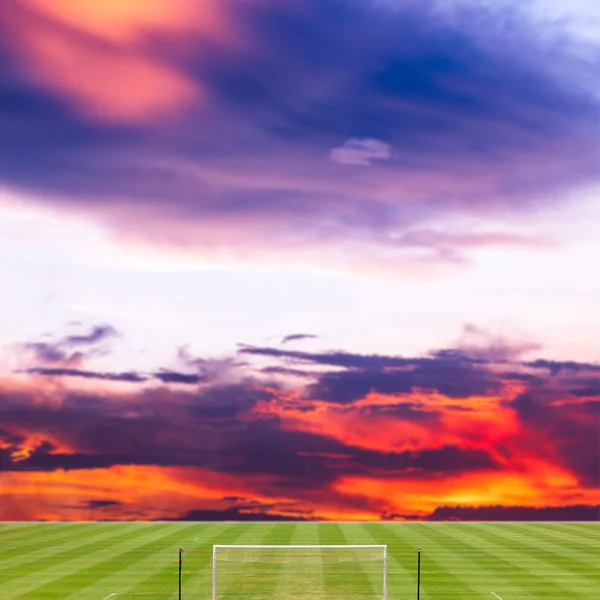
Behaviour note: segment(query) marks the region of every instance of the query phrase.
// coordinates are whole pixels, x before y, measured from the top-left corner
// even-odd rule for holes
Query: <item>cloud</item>
[[[428,520],[436,521],[444,520],[480,521],[600,521],[600,506],[576,505],[559,507],[522,507],[488,506],[479,507],[467,506],[444,506],[436,508]]]
[[[88,501],[86,508],[98,509],[99,508],[114,507],[122,504],[118,501],[112,500],[93,499]]]
[[[218,4],[212,0],[204,0],[202,11],[196,11],[188,0],[154,0],[144,3],[128,0],[122,2],[74,8],[67,3],[44,0],[26,0],[7,6],[0,24],[5,31],[5,46],[13,60],[21,65],[25,79],[37,88],[74,107],[81,116],[94,120],[133,124],[170,116],[202,99],[202,86],[167,56],[151,51],[151,39],[173,40],[174,36],[188,38],[194,34],[205,36],[212,29],[220,27]]]
[[[75,515],[56,498],[58,488],[78,497],[77,506],[124,518],[174,518],[246,514],[306,518],[372,518],[380,515],[428,518],[464,518],[452,508],[465,497],[472,506],[556,507],[594,504],[600,482],[597,447],[600,412],[595,386],[596,371],[583,363],[570,363],[569,368],[551,370],[542,358],[533,366],[508,352],[512,360],[503,362],[494,351],[474,358],[459,349],[434,350],[424,357],[365,355],[340,351],[312,352],[242,346],[239,351],[249,361],[260,356],[258,367],[247,361],[236,377],[211,377],[161,370],[135,376],[149,378],[143,385],[93,387],[93,380],[129,381],[131,373],[109,374],[50,367],[39,372],[66,380],[30,378],[0,381],[0,460],[7,497],[39,490],[19,513],[16,500],[6,507],[5,515]],[[308,381],[289,373],[287,363],[302,365],[302,373],[319,366]],[[184,355],[202,368],[213,363]],[[102,487],[86,487],[85,482],[102,480]],[[238,364],[236,355],[218,364]],[[150,495],[160,499],[149,506]],[[87,379],[83,390],[77,382]]]
[[[189,0],[153,1],[143,8],[126,1],[107,8],[70,8],[45,0],[11,4],[2,17],[0,127],[7,151],[0,151],[0,184],[23,194],[23,200],[93,219],[127,239],[178,247],[217,260],[225,254],[246,260],[266,255],[354,268],[377,265],[404,274],[464,264],[473,250],[483,247],[547,247],[547,241],[514,232],[514,218],[555,205],[555,197],[574,198],[572,191],[597,182],[598,139],[594,132],[600,104],[591,82],[597,80],[597,61],[589,61],[590,47],[564,35],[558,25],[542,25],[512,7],[495,10],[476,5],[456,19],[427,3],[407,3],[392,11],[377,3],[306,0],[299,2],[208,2],[200,13]],[[342,168],[322,158],[333,148],[333,159],[373,165],[370,169]],[[460,235],[443,235],[443,227],[458,219],[466,219]],[[511,28],[501,25],[511,13]]]
[[[376,355],[365,355],[350,353],[343,351],[320,352],[314,353],[266,347],[262,347],[240,344],[238,354],[261,356],[288,360],[292,362],[324,365],[348,368],[372,368],[379,369],[387,367],[395,367],[410,366],[414,360],[399,357]]]
[[[318,398],[337,403],[350,403],[362,398],[371,391],[387,394],[407,393],[416,388],[435,389],[453,398],[468,397],[474,395],[484,395],[498,390],[499,383],[497,378],[484,369],[478,367],[475,361],[461,352],[448,354],[443,351],[436,353],[430,358],[408,358],[397,356],[364,355],[341,352],[314,353],[268,348],[241,346],[239,352],[245,354],[267,356],[297,363],[341,367],[345,369],[341,371],[329,371],[319,376],[317,383],[310,388],[310,393]]]
[[[52,442],[44,441],[23,451],[18,443],[6,447],[2,453],[3,472],[47,472],[101,469],[124,465],[171,467],[195,467],[242,478],[265,477],[282,491],[304,489],[308,493],[322,490],[343,475],[368,475],[376,478],[401,476],[438,479],[469,472],[496,470],[501,466],[487,451],[447,445],[439,448],[397,452],[361,448],[321,434],[285,429],[283,419],[275,417],[248,418],[258,402],[270,398],[265,390],[238,390],[236,398],[233,390],[220,389],[218,393],[227,393],[227,398],[217,398],[212,390],[204,396],[171,395],[168,409],[161,409],[157,403],[167,400],[164,396],[130,398],[122,407],[98,398],[71,399],[60,409],[49,410],[28,405],[26,415],[21,413],[18,423],[37,429],[42,424],[61,433],[61,441],[80,451],[61,452]],[[2,414],[14,424],[16,415],[7,411]],[[66,428],[60,423],[73,423],[77,413],[77,426]]]
[[[209,380],[214,382],[219,381],[229,381],[231,377],[235,377],[237,371],[247,365],[235,357],[227,356],[216,358],[197,357],[192,355],[187,346],[183,346],[178,349],[177,357],[179,361],[185,368],[194,370],[197,374],[198,381]],[[161,378],[161,374],[154,374],[159,378]],[[181,378],[187,378],[183,374]],[[175,378],[178,375],[174,374]]]
[[[247,511],[234,507],[222,509],[193,509],[182,515],[170,520],[181,521],[239,521],[243,522],[248,521],[256,522],[261,521],[297,521],[314,520],[313,518],[307,519],[299,515],[289,516],[274,513],[262,512],[258,510]]]
[[[319,336],[312,334],[298,333],[300,334],[290,334],[283,337],[281,343],[283,345],[293,342],[306,340],[313,339],[317,339]]]
[[[98,345],[119,335],[111,325],[98,325],[93,327],[88,334],[78,335],[69,335],[52,342],[29,342],[21,344],[20,348],[32,356],[33,362],[45,364],[58,364],[68,367],[76,367],[81,365],[86,358],[95,354],[102,353],[102,347]]]
[[[548,370],[553,376],[563,371],[577,373],[584,371],[596,373],[600,372],[600,364],[586,363],[571,361],[555,361],[543,359],[539,359],[527,363],[527,365],[536,368]]]
[[[55,377],[75,377],[87,379],[91,379],[120,382],[133,383],[141,383],[147,381],[147,377],[135,372],[119,373],[96,372],[86,370],[63,368],[47,368],[37,367],[26,370],[28,374]]]
[[[163,370],[153,374],[154,377],[164,383],[175,383],[191,385],[196,385],[201,382],[206,380],[206,377],[194,374],[189,374]]]
[[[581,484],[591,488],[600,489],[600,399],[592,397],[581,401],[579,394],[575,394],[576,400],[570,402],[563,400],[566,395],[563,385],[554,390],[552,385],[547,383],[535,386],[517,397],[510,405],[524,423],[534,432],[531,442],[545,444],[553,439],[557,460],[577,476]]]
[[[269,375],[278,375],[298,377],[305,378],[312,378],[313,374],[307,371],[302,370],[298,369],[292,369],[284,367],[278,366],[271,366],[262,368],[260,372]]]
[[[70,346],[91,345],[115,336],[118,335],[116,329],[109,325],[94,326],[89,334],[85,335],[73,335],[67,336],[59,343],[63,345]]]
[[[530,341],[515,342],[514,340],[509,340],[500,335],[493,334],[472,324],[466,324],[464,328],[457,345],[465,354],[473,358],[488,361],[498,361],[502,362],[515,360],[520,358],[525,354],[542,348],[541,344]]]
[[[332,161],[340,164],[370,166],[373,160],[388,160],[391,156],[391,149],[390,145],[380,140],[369,138],[362,139],[352,138],[339,147],[335,148],[330,151],[330,157]]]

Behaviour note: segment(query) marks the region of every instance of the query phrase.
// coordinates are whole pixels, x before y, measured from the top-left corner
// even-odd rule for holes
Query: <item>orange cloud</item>
[[[596,490],[583,489],[579,486],[576,479],[568,472],[543,461],[533,461],[530,470],[523,472],[503,472],[465,473],[460,475],[429,480],[404,478],[396,480],[392,479],[376,479],[368,477],[342,477],[333,486],[333,490],[341,494],[360,494],[372,502],[386,502],[389,506],[389,512],[401,514],[416,514],[425,517],[440,506],[449,505],[488,506],[493,505],[531,507],[558,507],[577,503],[593,505],[600,500],[600,495]]]
[[[372,393],[356,403],[349,409],[325,402],[314,401],[314,410],[306,411],[300,406],[264,402],[257,405],[256,412],[263,414],[275,414],[282,419],[282,426],[288,430],[302,431],[333,438],[345,444],[362,449],[386,452],[398,452],[439,447],[449,444],[457,444],[464,447],[492,450],[495,444],[508,441],[522,434],[516,415],[496,397],[473,397],[467,400],[454,400],[435,392],[415,393],[390,396]],[[426,398],[423,414],[432,416],[431,420],[418,421],[385,412],[369,411],[369,407],[390,406],[406,403],[418,405],[422,398]]]
[[[256,492],[257,479],[250,477],[241,478],[195,468],[143,466],[115,466],[104,469],[87,469],[68,471],[61,470],[46,472],[8,472],[3,476],[1,487],[3,501],[0,507],[0,521],[18,519],[80,520],[85,516],[86,504],[99,498],[113,504],[106,507],[112,519],[128,519],[132,513],[141,519],[176,518],[203,505],[221,506],[226,497],[247,497],[257,504],[256,510],[260,510],[260,504],[290,503],[292,499],[280,494],[265,495]],[[98,511],[89,509],[90,519],[98,518]]]
[[[190,0],[131,0],[96,2],[76,2],[41,0],[25,0],[19,7],[8,11],[4,18],[7,30],[13,32],[8,41],[12,50],[21,63],[29,80],[72,104],[85,116],[120,123],[132,123],[170,116],[202,100],[204,92],[200,84],[182,72],[174,63],[159,56],[157,40],[176,37],[182,47],[184,38],[194,35],[221,36],[223,29],[223,15],[216,0],[204,0],[201,4]],[[150,47],[150,38],[154,38],[155,48]]]

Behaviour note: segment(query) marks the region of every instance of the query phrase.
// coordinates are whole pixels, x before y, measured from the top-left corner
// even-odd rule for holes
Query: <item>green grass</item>
[[[212,544],[387,544],[389,549],[388,600],[416,599],[416,547],[421,546],[421,596],[422,600],[463,599],[513,600],[522,599],[567,600],[595,599],[600,597],[600,523],[193,523],[0,523],[0,600],[158,600],[177,599],[177,550],[180,546],[197,552],[184,555],[184,600],[210,600]],[[314,570],[313,585],[327,593],[311,595],[309,600],[372,599],[377,590],[372,564],[364,564],[343,573],[327,566]],[[285,578],[286,565],[277,564],[258,577],[239,576],[230,589],[237,593],[227,598],[255,600],[289,599],[291,594]],[[297,589],[298,598],[306,597],[307,585]],[[340,581],[346,587],[339,593]]]

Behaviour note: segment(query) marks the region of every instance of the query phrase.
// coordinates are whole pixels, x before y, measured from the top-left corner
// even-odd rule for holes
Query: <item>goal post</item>
[[[387,600],[387,545],[213,545],[212,560],[212,600]]]

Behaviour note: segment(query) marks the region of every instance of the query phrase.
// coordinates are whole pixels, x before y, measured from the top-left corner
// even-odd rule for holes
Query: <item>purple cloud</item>
[[[10,43],[8,22],[0,21],[6,40],[0,47],[0,126],[5,144],[0,152],[0,183],[58,207],[78,211],[143,239],[150,228],[160,241],[202,249],[237,240],[242,254],[250,246],[268,251],[312,249],[335,243],[344,255],[382,262],[382,252],[391,265],[460,263],[470,248],[487,245],[548,243],[524,237],[466,231],[460,236],[432,235],[433,225],[459,212],[481,220],[501,220],[543,205],[542,198],[598,181],[598,98],[590,82],[598,79],[598,62],[585,60],[591,49],[515,11],[507,28],[501,11],[476,6],[455,19],[425,3],[398,4],[393,11],[381,3],[304,0],[295,2],[235,3],[236,44],[207,40],[200,35],[189,45],[199,53],[184,53],[167,38],[151,54],[203,91],[204,101],[182,104],[178,121],[158,118],[140,122],[95,120],[73,108],[72,99],[44,92],[21,76],[19,57]],[[323,159],[331,149],[337,162],[371,163],[370,169],[350,169]],[[386,160],[393,146],[394,161]]]
[[[111,325],[99,325],[93,327],[89,334],[65,336],[53,342],[30,342],[21,344],[21,348],[32,355],[34,361],[48,364],[61,363],[66,365],[79,364],[87,357],[101,351],[99,344],[117,336],[118,332]]]
[[[578,505],[555,507],[508,507],[499,505],[478,507],[468,506],[443,506],[436,508],[428,519],[433,521],[446,520],[481,521],[600,521],[600,506],[592,506]]]
[[[293,342],[306,340],[313,339],[317,339],[319,336],[312,334],[300,333],[298,334],[290,334],[283,337],[281,343],[283,345]]]

